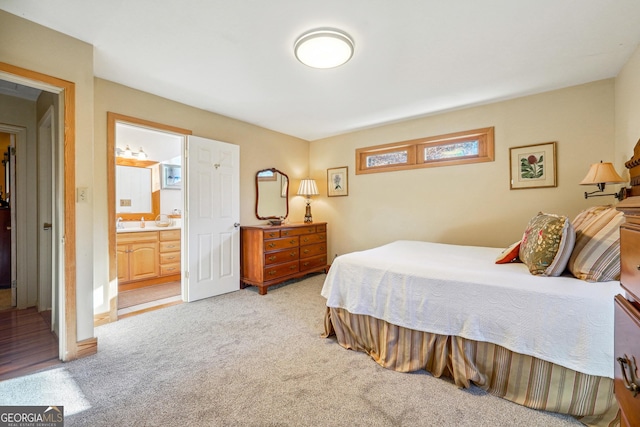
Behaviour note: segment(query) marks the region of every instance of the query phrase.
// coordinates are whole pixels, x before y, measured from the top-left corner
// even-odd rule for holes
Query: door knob
[[[43,225],[43,229],[46,230],[50,230],[52,228],[52,224],[50,223],[44,223]]]
[[[240,226],[240,223],[236,222],[235,224],[234,222],[234,227],[237,228]]]

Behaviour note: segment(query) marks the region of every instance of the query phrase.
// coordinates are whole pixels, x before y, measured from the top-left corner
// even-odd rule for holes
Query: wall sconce
[[[310,205],[311,201],[311,196],[319,194],[315,180],[309,178],[301,180],[297,195],[302,195],[306,197],[306,208],[304,220],[305,223],[313,223],[312,218]]]
[[[141,147],[139,152],[133,152],[130,148],[128,144],[127,144],[125,148],[126,149],[116,148],[116,156],[126,158],[136,158],[139,160],[146,160],[148,157]]]
[[[618,175],[612,163],[600,161],[600,163],[592,164],[586,176],[580,183],[580,185],[597,185],[598,190],[584,193],[586,199],[590,197],[605,196],[613,196],[620,201],[624,199],[626,189],[622,188],[619,193],[595,194],[603,192],[605,188],[605,184],[622,183],[627,182],[619,175]]]

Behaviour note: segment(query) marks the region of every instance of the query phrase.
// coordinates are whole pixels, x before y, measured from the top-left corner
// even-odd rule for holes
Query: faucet
[[[123,229],[125,225],[120,222],[124,219],[122,217],[118,217],[117,220],[116,225],[116,229]]]

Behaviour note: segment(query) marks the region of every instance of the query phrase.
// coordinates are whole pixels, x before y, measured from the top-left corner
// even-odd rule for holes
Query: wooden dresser
[[[621,276],[620,281],[626,295],[616,295],[615,300],[615,318],[614,351],[615,362],[614,375],[614,391],[621,410],[621,427],[640,426],[640,142],[636,146],[634,156],[626,165],[630,170],[632,188],[631,197],[624,200],[617,205],[617,209],[624,212],[626,221],[621,227],[620,232],[621,267]]]
[[[301,277],[309,273],[327,270],[327,223],[297,223],[278,226],[241,226],[241,288],[251,285],[259,287],[259,295],[265,295],[269,286],[275,285],[290,279]]]

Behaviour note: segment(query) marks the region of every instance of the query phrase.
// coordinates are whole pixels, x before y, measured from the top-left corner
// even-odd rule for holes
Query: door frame
[[[134,117],[112,112],[107,112],[107,193],[108,215],[108,236],[109,278],[108,282],[110,287],[109,294],[115,296],[109,299],[109,311],[108,316],[100,316],[95,318],[94,326],[96,326],[115,321],[118,319],[117,314],[117,271],[116,248],[116,227],[115,196],[116,167],[115,142],[115,134],[116,122],[125,123],[129,124],[186,136],[192,135],[192,131],[190,130],[168,125]]]
[[[64,361],[76,359],[79,355],[81,345],[86,349],[82,352],[90,350],[77,341],[77,307],[76,298],[77,290],[76,259],[76,218],[75,195],[75,127],[75,83],[44,74],[5,63],[0,61],[0,78],[55,93],[60,99],[62,106],[60,113],[63,118],[63,126],[64,142],[58,141],[57,147],[63,157],[62,168],[59,172],[65,182],[62,188],[64,207],[64,221],[61,225],[61,232],[64,242],[62,246],[62,261],[64,265],[59,274],[62,291],[65,297],[61,298],[58,322],[59,328],[59,358]],[[92,342],[90,347],[98,344]]]

